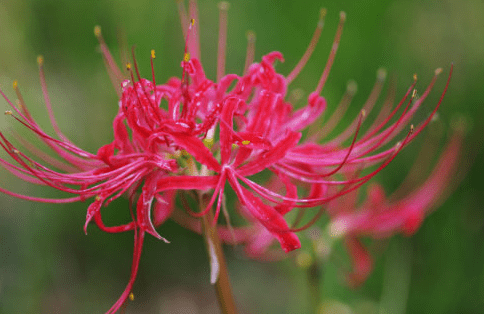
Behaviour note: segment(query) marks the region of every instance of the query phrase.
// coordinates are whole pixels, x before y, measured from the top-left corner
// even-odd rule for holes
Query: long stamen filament
[[[217,67],[217,84],[221,80],[225,73],[226,51],[227,29],[227,12],[229,8],[229,3],[224,1],[219,3],[219,37],[218,44]]]

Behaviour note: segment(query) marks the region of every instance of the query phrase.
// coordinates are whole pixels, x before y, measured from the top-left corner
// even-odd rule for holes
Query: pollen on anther
[[[442,68],[437,68],[435,71],[435,75],[439,75],[443,70]]]
[[[243,145],[247,145],[251,143],[250,142],[249,140],[243,140],[242,143]]]
[[[98,195],[96,195],[95,199],[96,201],[100,201],[101,199],[102,198]]]
[[[383,81],[385,80],[387,76],[387,72],[386,69],[382,68],[380,68],[379,70],[378,68],[377,74],[377,78],[379,81]]]
[[[415,98],[417,94],[417,90],[415,88],[412,93],[412,98]]]
[[[134,301],[134,293],[130,292],[129,296],[129,300],[132,301]]]
[[[320,20],[323,20],[325,17],[327,13],[327,9],[325,8],[321,8],[320,11]]]
[[[209,149],[211,149],[212,145],[213,147],[214,141],[212,138],[205,138],[203,141],[204,145]]]
[[[44,61],[44,59],[42,55],[39,55],[37,58],[37,62],[39,66],[42,66]]]
[[[219,1],[218,8],[221,10],[225,10],[225,11],[229,9],[230,4],[229,3],[225,1],[221,1],[220,3]]]
[[[347,82],[347,92],[351,95],[352,95],[356,94],[358,87],[358,86],[356,82],[357,81],[351,80]]]
[[[364,109],[362,109],[361,112],[362,117],[365,117],[366,115],[366,110]]]
[[[184,62],[188,62],[190,59],[190,52],[189,54],[188,52],[184,54]]]
[[[414,130],[414,126],[412,123],[410,126],[410,131],[412,134]]]
[[[131,64],[129,63],[126,64],[126,69],[129,71],[131,71]]]
[[[450,125],[453,130],[458,132],[460,133],[464,133],[469,130],[472,126],[470,123],[473,122],[464,116],[460,115],[458,116],[454,116],[451,118]]]
[[[98,25],[97,24],[94,28],[94,33],[96,37],[99,37],[101,34],[101,27]]]
[[[438,112],[436,112],[432,117],[431,122],[433,122],[438,121],[440,117]]]
[[[6,114],[4,115],[11,115],[14,113],[10,110],[6,110],[4,113]]]
[[[256,39],[256,35],[254,31],[250,31],[250,30],[246,32],[246,37],[248,41],[248,42],[253,43],[254,43]]]
[[[324,27],[324,22],[327,11],[327,9],[325,8],[321,8],[320,11],[320,16],[317,26],[320,30],[321,29]]]
[[[340,19],[341,21],[345,21],[346,19],[346,12],[342,11],[340,13]]]
[[[16,90],[18,86],[18,84],[17,80],[14,80],[13,83],[13,89]]]
[[[195,20],[193,17],[190,21],[190,25],[193,26],[195,22]]]
[[[155,59],[155,51],[153,48],[151,51],[151,58]]]
[[[414,82],[415,80],[416,82],[418,77],[416,73],[413,75]]]

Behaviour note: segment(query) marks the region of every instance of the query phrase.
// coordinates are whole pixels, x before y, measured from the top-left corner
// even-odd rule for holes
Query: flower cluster
[[[56,160],[22,139],[23,146],[38,158],[33,158],[19,149],[0,132],[0,144],[16,164],[0,158],[0,163],[8,170],[27,182],[49,186],[76,196],[70,198],[51,199],[20,195],[2,188],[2,192],[16,197],[39,202],[64,203],[93,199],[88,207],[84,229],[93,221],[101,230],[112,233],[133,231],[135,240],[131,278],[121,297],[108,312],[116,312],[130,294],[136,276],[145,233],[167,242],[155,229],[169,218],[197,232],[201,232],[200,217],[215,209],[213,223],[218,224],[220,212],[224,212],[226,224],[217,226],[221,238],[228,243],[244,244],[250,256],[262,258],[273,253],[270,246],[275,239],[286,253],[302,246],[296,232],[308,228],[324,213],[330,214],[333,233],[344,237],[354,263],[353,282],[363,282],[371,269],[371,258],[359,240],[362,235],[385,237],[395,232],[414,233],[446,184],[445,178],[455,169],[461,137],[453,138],[433,173],[420,189],[399,201],[386,200],[380,187],[374,186],[368,190],[368,200],[359,206],[356,202],[355,192],[390,163],[429,123],[439,107],[448,85],[448,80],[441,98],[428,118],[415,127],[408,123],[430,93],[441,70],[436,70],[435,76],[419,98],[415,92],[416,78],[396,106],[392,110],[392,100],[385,102],[377,118],[363,135],[360,131],[363,121],[376,102],[385,80],[385,73],[379,70],[374,89],[356,120],[336,138],[322,141],[340,119],[351,100],[353,88],[349,89],[338,109],[327,124],[302,140],[302,131],[315,123],[325,110],[327,102],[321,94],[336,55],[345,19],[343,12],[330,55],[319,81],[307,99],[307,105],[298,109],[288,100],[288,87],[304,67],[315,47],[323,27],[325,11],[321,11],[321,16],[309,47],[293,71],[286,76],[275,71],[275,62],[285,60],[280,52],[270,52],[258,63],[253,62],[255,36],[249,33],[246,66],[242,75],[225,74],[225,53],[227,4],[220,4],[220,31],[218,55],[217,78],[214,82],[206,77],[199,56],[198,23],[196,1],[190,1],[188,16],[181,0],[179,10],[186,41],[185,55],[181,63],[182,78],[171,78],[164,84],[156,85],[154,70],[151,80],[141,77],[133,52],[133,64],[128,64],[126,73],[118,68],[104,41],[99,26],[95,30],[109,74],[120,97],[119,110],[113,122],[114,140],[100,148],[95,155],[75,146],[57,127],[44,78],[42,57],[38,59],[42,89],[49,115],[57,137],[50,136],[37,124],[29,112],[16,83],[14,87],[18,97],[17,107],[1,90],[0,92],[12,109],[6,112],[34,133],[61,158]],[[120,226],[105,226],[102,217],[102,208],[123,195],[127,196],[132,220]],[[234,207],[249,221],[246,226],[231,227],[225,203],[225,188],[231,188],[239,199]],[[194,192],[198,196],[208,196],[206,204],[199,211],[175,209],[175,196],[183,197]],[[297,210],[301,212],[291,224],[286,221],[285,214]],[[308,224],[300,226],[303,213],[314,213]],[[255,179],[254,174],[265,174],[266,180]],[[156,54],[152,50],[151,67]],[[398,136],[400,140],[389,146]]]

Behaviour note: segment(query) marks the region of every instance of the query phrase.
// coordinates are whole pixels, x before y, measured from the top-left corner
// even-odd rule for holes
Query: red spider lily
[[[356,203],[356,194],[348,197],[344,201],[338,200],[329,206],[329,211],[332,221],[329,227],[330,232],[333,237],[345,236],[345,243],[352,260],[353,270],[348,276],[348,283],[352,286],[357,286],[363,283],[371,272],[372,266],[372,260],[368,251],[358,239],[362,236],[376,238],[387,238],[395,233],[400,232],[407,236],[413,235],[419,228],[428,212],[444,199],[444,195],[451,195],[446,190],[455,185],[457,166],[462,146],[462,127],[456,129],[434,169],[426,180],[422,184],[413,187],[412,192],[407,192],[405,197],[399,196],[401,190],[406,190],[410,184],[414,185],[411,174],[405,181],[390,197],[386,198],[382,186],[373,183],[368,189],[368,199],[358,207]],[[418,161],[413,167],[411,173],[420,172],[426,168]]]
[[[3,166],[19,177],[34,184],[47,185],[77,196],[64,199],[47,199],[21,195],[0,188],[5,194],[40,202],[63,203],[95,198],[87,210],[85,229],[92,220],[103,231],[114,233],[134,230],[135,241],[131,277],[123,294],[107,313],[115,313],[129,296],[137,273],[145,232],[167,242],[154,228],[171,217],[185,227],[201,232],[200,222],[194,218],[207,214],[215,203],[215,224],[223,207],[226,182],[238,197],[240,211],[252,224],[238,228],[219,227],[219,234],[228,242],[249,243],[248,252],[256,257],[264,252],[274,237],[286,253],[302,246],[295,233],[308,227],[322,215],[323,209],[316,210],[314,218],[304,227],[289,226],[284,216],[292,210],[321,206],[356,190],[387,166],[404,147],[425,128],[439,107],[447,88],[450,77],[439,101],[429,117],[416,128],[412,126],[395,147],[387,147],[409,123],[413,115],[429,94],[441,70],[437,70],[434,78],[419,99],[414,92],[416,78],[395,108],[384,106],[374,125],[361,137],[359,133],[366,113],[370,112],[381,90],[384,76],[380,71],[374,89],[358,118],[339,136],[320,145],[316,142],[330,130],[325,129],[311,138],[301,142],[302,130],[313,124],[326,108],[326,101],[321,94],[334,60],[341,36],[346,15],[342,13],[332,49],[321,77],[303,108],[297,109],[286,99],[288,86],[304,67],[315,47],[323,27],[324,10],[307,50],[292,72],[285,77],[275,71],[275,61],[284,61],[281,52],[272,52],[262,57],[261,63],[253,63],[254,37],[250,34],[244,75],[225,74],[225,59],[227,4],[220,5],[220,31],[218,51],[217,80],[213,81],[206,77],[199,56],[198,22],[196,1],[190,1],[188,16],[181,0],[179,8],[186,45],[181,79],[171,78],[166,84],[156,85],[154,71],[151,81],[140,76],[133,50],[133,66],[127,65],[129,80],[125,78],[113,59],[103,39],[99,28],[95,29],[109,74],[120,97],[118,113],[113,121],[114,141],[100,148],[97,154],[88,153],[74,145],[57,127],[48,95],[43,72],[43,61],[39,60],[41,84],[50,119],[58,138],[47,135],[30,115],[15,84],[20,106],[16,106],[0,91],[13,110],[6,112],[32,131],[61,157],[62,162],[38,151],[29,143],[23,140],[24,146],[53,168],[47,167],[20,151],[0,132],[0,145],[19,165],[0,159]],[[104,226],[100,209],[124,194],[129,198],[132,221],[120,226]],[[189,215],[174,210],[174,193],[194,190],[201,194],[213,190],[207,206],[199,212],[188,211]],[[374,217],[369,217],[348,225],[352,232],[366,227]],[[267,170],[273,178],[267,183],[258,183],[251,176]],[[349,250],[360,257],[364,249],[349,237]],[[415,199],[426,209],[428,205],[418,194]],[[359,175],[368,167],[373,167],[369,174]],[[394,228],[402,228],[402,224],[389,224]],[[151,66],[155,56],[152,50]],[[350,145],[343,145],[350,138]]]

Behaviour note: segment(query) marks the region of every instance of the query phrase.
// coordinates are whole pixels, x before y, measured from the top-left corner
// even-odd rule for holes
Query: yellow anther
[[[351,80],[347,82],[347,92],[351,95],[352,95],[356,94],[358,87],[358,86],[356,82],[357,81]]]
[[[127,63],[126,66],[127,71],[131,71],[131,64],[129,63]]]
[[[97,24],[94,28],[94,33],[96,37],[102,36],[101,35],[101,27],[98,25]]]
[[[191,26],[193,26],[195,22],[195,19],[192,18],[190,21]]]
[[[178,149],[173,155],[172,153],[173,159],[177,159],[181,157],[182,155],[182,154]]]
[[[325,17],[327,13],[327,9],[325,8],[321,8],[320,11],[320,20],[323,20]]]
[[[188,52],[184,54],[184,61],[187,62],[190,60],[190,52],[189,54]]]
[[[417,90],[415,89],[414,89],[412,94],[412,98],[415,98],[417,94]]]
[[[221,10],[225,10],[225,11],[229,9],[230,4],[228,2],[224,1],[220,2],[219,1],[218,8]]]
[[[256,35],[254,31],[249,30],[249,31],[246,32],[246,35],[248,42],[253,43],[254,43],[256,39]]]
[[[412,123],[410,126],[410,133],[413,133],[414,131],[414,126]]]
[[[247,145],[251,143],[250,142],[249,140],[243,140],[242,143],[243,145]]]
[[[42,55],[39,55],[37,58],[37,62],[39,66],[42,66],[44,61],[44,59]]]
[[[12,150],[13,153],[18,155],[19,154],[20,154],[19,150],[15,149]]]
[[[378,68],[377,75],[377,79],[381,81],[385,80],[387,76],[387,72],[386,69],[382,68],[380,68],[379,70]]]
[[[131,291],[129,295],[129,300],[132,301],[134,301],[134,295]]]
[[[101,201],[101,197],[98,195],[96,195],[95,200],[96,201]]]
[[[232,148],[234,149],[238,148],[238,145],[236,143],[232,143]]]
[[[211,149],[214,143],[214,142],[213,138],[205,138],[203,141],[204,145],[209,149]]]
[[[440,117],[438,112],[437,112],[432,116],[431,121],[431,122],[435,122],[439,120]]]
[[[343,22],[346,20],[346,12],[342,11],[340,13],[340,21]]]
[[[362,109],[361,112],[362,117],[365,117],[366,115],[366,110],[364,109]]]
[[[6,110],[4,113],[6,114],[4,115],[11,115],[14,113],[10,110]]]
[[[439,75],[443,70],[442,68],[437,68],[435,71],[435,75]]]
[[[190,155],[186,150],[182,150],[181,153],[183,157],[190,157]]]
[[[415,80],[416,82],[418,77],[416,73],[413,75],[414,82]]]
[[[463,115],[459,115],[457,116],[453,116],[450,121],[450,125],[454,131],[461,133],[467,132],[472,126],[472,119],[471,121],[469,117],[461,116]]]
[[[155,51],[153,48],[151,51],[151,58],[155,59]]]
[[[15,91],[18,87],[18,83],[17,80],[14,80],[13,83],[13,88]]]

